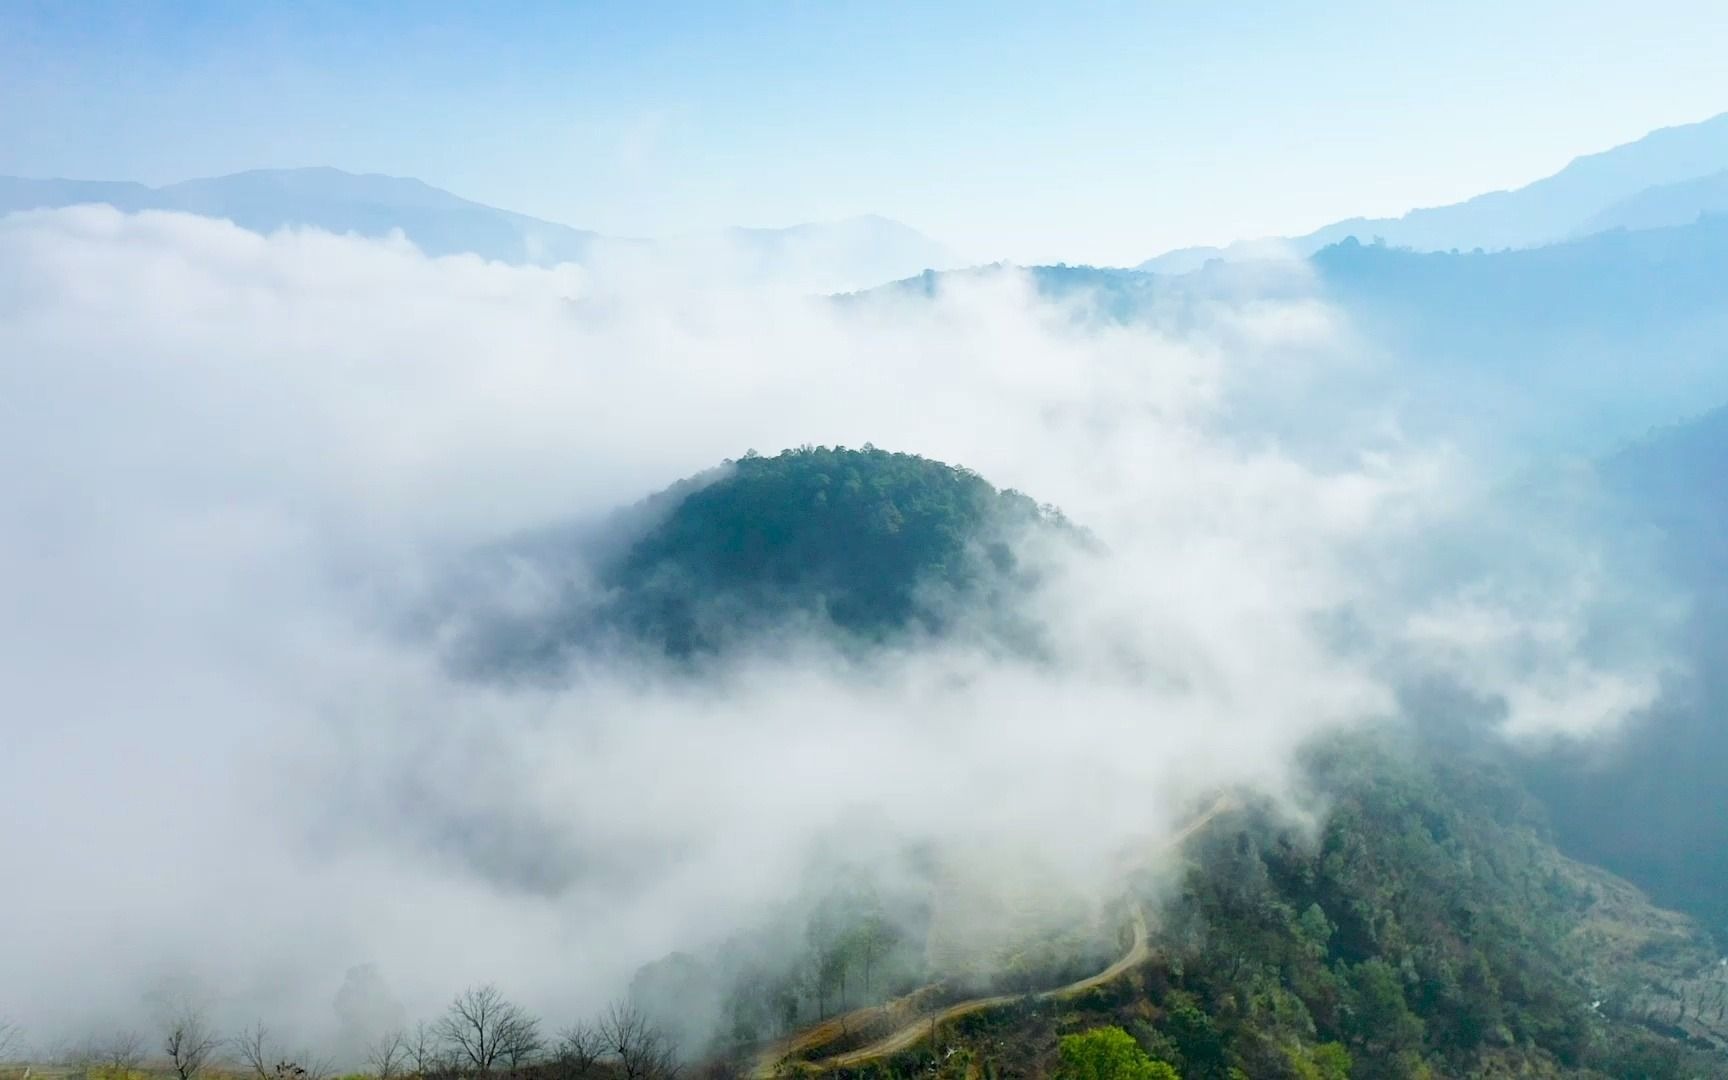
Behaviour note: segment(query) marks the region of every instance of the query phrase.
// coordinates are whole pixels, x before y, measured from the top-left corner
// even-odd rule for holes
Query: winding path
[[[768,1080],[780,1074],[782,1066],[823,1071],[853,1067],[902,1052],[914,1046],[941,1025],[971,1014],[1025,1000],[1025,995],[1009,994],[975,998],[953,1003],[933,1013],[922,1014],[868,1045],[814,1062],[796,1059],[799,1054],[832,1041],[853,1028],[912,1005],[917,997],[933,989],[934,984],[880,1005],[862,1007],[829,1019],[775,1043],[760,1056],[748,1075],[754,1080]],[[1056,1000],[1073,997],[1111,982],[1151,957],[1149,933],[1143,911],[1136,905],[1133,917],[1133,940],[1128,950],[1108,967],[1084,979],[1033,995],[1036,1000]],[[1159,847],[1162,852],[1180,846],[1231,806],[1228,798],[1223,796]]]

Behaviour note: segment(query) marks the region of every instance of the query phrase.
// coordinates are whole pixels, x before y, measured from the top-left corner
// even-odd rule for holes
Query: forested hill
[[[717,654],[736,644],[780,636],[853,647],[948,633],[962,626],[1000,638],[1030,633],[1014,609],[1040,581],[1038,551],[1043,540],[1080,547],[1091,541],[1057,511],[1013,490],[999,490],[969,469],[866,445],[863,449],[807,446],[764,457],[753,452],[677,484],[617,514],[596,542],[556,534],[517,546],[508,555],[535,565],[549,578],[582,577],[563,590],[567,600],[529,620],[491,620],[475,647],[481,669],[548,667],[589,645],[624,643],[683,658]]]
[[[816,1032],[778,1075],[832,1075],[847,1080],[1056,1076],[1062,1080],[1166,1076],[1187,1080],[1424,1080],[1495,1077],[1682,1080],[1728,1075],[1728,974],[1708,936],[1692,920],[1654,907],[1628,883],[1557,852],[1543,814],[1492,746],[1468,750],[1390,731],[1339,734],[1308,747],[1296,787],[1325,809],[1320,821],[1298,825],[1284,808],[1242,793],[1220,803],[1186,841],[1176,881],[1156,872],[1133,887],[1152,914],[1147,956],[1083,992],[1039,998],[1026,991],[1063,984],[1104,964],[1063,928],[1028,926],[998,942],[997,959],[969,970],[945,963],[938,924],[900,919],[897,934],[884,939],[880,898],[870,889],[843,885],[809,910],[807,923],[776,926],[776,940],[798,942],[777,969],[739,959],[763,954],[736,941],[705,954],[679,954],[644,970],[638,985],[672,1006],[663,1021],[672,1026],[705,994],[716,1001],[709,1055],[754,1057],[765,1039],[795,1031]],[[1119,1027],[1138,1056],[1171,1069],[1091,1073],[1070,1071],[1058,1057],[1064,1038]],[[906,1002],[947,1003],[959,998],[979,1003],[870,1061],[836,1066],[835,1055],[881,1040],[907,1019]],[[887,999],[902,1003],[885,1011],[851,1010]],[[814,1027],[838,1011],[847,1021]]]
[[[601,575],[617,596],[613,610],[621,624],[676,653],[715,648],[741,628],[812,617],[842,632],[874,640],[905,630],[940,631],[973,603],[992,604],[1031,581],[1016,548],[1031,530],[1066,528],[1059,514],[1014,491],[999,491],[972,471],[908,454],[867,447],[860,449],[805,447],[770,457],[749,455],[724,467],[710,483],[678,486],[656,498],[666,515]]]
[[[1312,835],[1280,813],[1250,806],[1211,826],[1189,845],[1190,869],[1158,935],[1160,949],[1141,979],[1089,1004],[1103,1013],[1075,1027],[1110,1019],[1130,1030],[1150,1053],[1173,1064],[1185,1080],[1230,1080],[1239,1076],[1405,1080],[1469,1077],[1685,1078],[1724,1075],[1728,980],[1706,935],[1687,919],[1655,908],[1622,880],[1562,857],[1553,847],[1541,811],[1490,752],[1478,755],[1359,733],[1310,746],[1305,763],[1306,784],[1328,806],[1324,823]]]
[[[1196,835],[1174,896],[1167,878],[1141,896],[1154,919],[1151,959],[1054,1009],[1021,994],[1101,967],[1090,939],[1058,927],[1014,943],[1017,959],[975,986],[946,964],[929,904],[907,903],[888,935],[881,904],[822,901],[811,908],[809,925],[777,924],[761,932],[777,949],[730,941],[709,954],[678,954],[644,969],[637,982],[669,1011],[659,1019],[689,1052],[753,1062],[766,1040],[798,1031],[840,1011],[910,993],[1003,994],[1001,1002],[853,1075],[976,1077],[1048,1074],[1059,1037],[1113,1025],[1185,1080],[1234,1080],[1235,1076],[1377,1080],[1473,1076],[1684,1078],[1715,1075],[1728,1039],[1728,977],[1708,935],[1687,918],[1657,909],[1627,883],[1557,852],[1545,813],[1499,750],[1362,734],[1311,746],[1300,769],[1321,819],[1310,829],[1247,796]],[[805,447],[766,457],[752,454],[676,484],[619,514],[603,543],[582,548],[583,598],[491,642],[512,664],[554,665],[594,642],[624,639],[649,651],[697,661],[775,634],[863,649],[969,628],[1014,626],[1016,601],[1038,585],[1041,546],[1088,543],[1058,512],[957,466],[869,447]],[[892,1009],[878,1027],[847,1031],[809,1049],[810,1063],[893,1030]],[[559,542],[522,550],[554,573]]]

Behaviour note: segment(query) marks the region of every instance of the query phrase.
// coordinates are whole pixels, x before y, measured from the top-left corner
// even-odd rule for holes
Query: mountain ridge
[[[1226,245],[1179,248],[1140,262],[1134,269],[1180,274],[1198,268],[1211,259],[1241,260],[1273,246],[1303,256],[1352,236],[1364,241],[1379,237],[1389,244],[1425,250],[1522,248],[1553,242],[1574,235],[1592,217],[1647,190],[1680,184],[1728,168],[1728,112],[1692,123],[1659,128],[1635,140],[1575,158],[1559,171],[1515,188],[1485,192],[1453,204],[1415,208],[1397,217],[1349,217],[1297,236],[1239,241]]]
[[[1638,230],[1678,226],[1695,222],[1700,215],[1728,213],[1728,168],[1704,176],[1648,188],[1597,213],[1580,227],[1578,235],[1584,236],[1620,228]]]
[[[565,262],[585,263],[612,256],[705,260],[718,271],[770,281],[792,280],[823,289],[873,284],[934,267],[949,268],[963,262],[950,249],[909,225],[875,213],[775,227],[735,226],[703,233],[652,239],[612,236],[467,199],[414,177],[349,172],[328,165],[291,168],[262,168],[153,186],[127,181],[0,176],[0,214],[99,202],[125,212],[176,211],[226,219],[251,231],[267,234],[286,227],[310,227],[377,238],[398,231],[430,257],[468,254],[513,265],[553,265]]]

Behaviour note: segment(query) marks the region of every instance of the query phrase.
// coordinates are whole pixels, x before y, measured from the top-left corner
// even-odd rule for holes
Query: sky
[[[251,168],[319,165],[416,177],[480,201],[618,235],[665,235],[731,224],[771,226],[877,212],[920,227],[971,258],[1126,263],[1181,245],[1299,232],[1351,214],[1393,214],[1539,178],[1576,156],[1728,109],[1728,15],[1712,0],[1624,3],[1282,4],[761,3],[411,4],[43,3],[0,2],[0,174],[166,182]]]

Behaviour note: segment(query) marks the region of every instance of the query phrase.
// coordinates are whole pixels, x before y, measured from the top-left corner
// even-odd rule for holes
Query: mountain
[[[1663,196],[1649,196],[1670,209],[1656,224],[1677,224],[1693,220],[1703,205],[1686,212],[1680,208],[1686,197],[1713,199],[1710,189],[1688,190],[1683,183],[1728,169],[1728,112],[1702,122],[1657,130],[1638,140],[1602,152],[1577,158],[1558,173],[1514,190],[1486,193],[1457,204],[1413,210],[1397,218],[1350,218],[1296,237],[1174,250],[1145,261],[1137,269],[1165,273],[1186,273],[1214,258],[1235,259],[1252,258],[1274,245],[1301,256],[1353,236],[1364,242],[1379,238],[1389,245],[1424,251],[1518,248],[1542,244],[1594,230],[1588,224],[1600,215],[1608,215],[1607,228],[1617,227],[1610,209],[1655,187],[1676,188]]]
[[[39,179],[0,176],[0,213],[80,204],[105,203],[123,211],[132,212],[152,207],[160,198],[158,191],[140,184],[128,182]]]
[[[1634,196],[1613,204],[1586,220],[1576,233],[1584,235],[1616,229],[1646,229],[1687,224],[1704,214],[1728,214],[1728,169],[1690,180],[1648,188]]]
[[[1377,418],[1393,405],[1406,432],[1524,459],[1555,454],[1601,455],[1705,402],[1728,401],[1728,217],[1718,215],[1674,228],[1608,232],[1540,247],[1479,253],[1425,252],[1349,240],[1321,249],[1304,261],[1219,262],[1185,275],[1067,266],[1026,268],[1040,293],[1082,317],[1114,322],[1175,320],[1185,333],[1215,310],[1239,311],[1243,303],[1323,300],[1342,318],[1350,363],[1315,363],[1312,355],[1294,355],[1286,366],[1291,381],[1265,380],[1238,388],[1231,401],[1236,418],[1260,431],[1337,440],[1338,426],[1354,413]],[[930,273],[836,301],[848,305],[868,303],[873,295],[933,296],[955,275]],[[1309,407],[1291,409],[1291,393],[1302,392]],[[960,275],[1005,272],[999,267],[959,271]]]
[[[251,171],[152,188],[136,183],[0,177],[0,213],[90,203],[107,203],[123,211],[170,210],[226,219],[260,234],[295,226],[381,238],[397,230],[431,257],[469,254],[514,265],[551,265],[564,262],[590,263],[598,259],[688,266],[726,281],[781,284],[818,291],[866,286],[936,268],[961,265],[953,252],[909,226],[874,215],[780,228],[737,228],[659,241],[614,238],[474,202],[416,180],[322,167]]]
[[[505,211],[466,200],[416,180],[372,174],[357,175],[329,168],[252,171],[152,188],[136,184],[0,178],[0,212],[71,205],[86,202],[106,202],[123,211],[170,210],[223,218],[252,231],[268,233],[287,227],[308,227],[380,238],[397,229],[429,256],[469,254],[507,263],[540,265],[588,259],[602,238],[597,234]]]
[[[1134,1073],[1211,1080],[1243,1076],[1330,1080],[1468,1076],[1689,1078],[1722,1074],[1728,1042],[1728,973],[1709,934],[1690,918],[1654,906],[1633,884],[1562,854],[1543,804],[1524,785],[1511,753],[1494,741],[1447,738],[1420,719],[1407,727],[1340,733],[1306,747],[1289,794],[1315,813],[1301,819],[1249,792],[1219,793],[1183,834],[1181,853],[1101,907],[1100,927],[1035,923],[995,962],[956,966],[943,936],[954,932],[940,899],[946,874],[929,851],[881,891],[867,877],[841,875],[810,900],[773,911],[759,928],[645,965],[632,986],[686,1053],[716,1062],[713,1075],[1046,1076],[1063,1037],[1116,1027],[1141,1056],[1170,1068]],[[1080,538],[1055,514],[964,469],[910,454],[807,447],[764,458],[753,454],[672,486],[631,509],[576,560],[591,570],[595,607],[614,627],[676,655],[724,648],[737,634],[788,626],[866,643],[939,632],[957,603],[993,602],[1037,581],[1028,533]],[[571,552],[571,533],[555,532],[508,553],[553,567]],[[543,630],[560,649],[581,642],[568,613]],[[761,1069],[764,1051],[793,1058]]]
[[[1649,428],[1695,410],[1699,401],[1728,401],[1728,218],[1706,218],[1690,226],[1634,232],[1612,232],[1543,247],[1481,254],[1423,253],[1349,242],[1323,249],[1311,259],[1323,295],[1341,309],[1386,362],[1367,375],[1373,391],[1392,394],[1421,433],[1457,437],[1524,457],[1557,454],[1601,455]],[[1227,271],[1214,276],[1220,283],[1235,280]]]
[[[788,451],[771,458],[747,456],[693,491],[683,487],[660,497],[668,506],[664,517],[602,576],[607,585],[626,598],[625,622],[676,653],[715,648],[739,629],[758,623],[810,616],[849,633],[875,638],[913,628],[938,633],[950,622],[950,609],[1013,584],[1021,567],[1014,548],[1024,532],[1057,520],[1024,495],[996,489],[974,473],[910,454],[814,447]]]
[[[1040,563],[1029,541],[1048,537],[1083,545],[1089,540],[1056,512],[1012,490],[998,490],[971,471],[921,457],[868,447],[862,449],[803,447],[765,458],[754,453],[680,482],[590,531],[557,528],[506,546],[500,554],[511,566],[533,565],[565,601],[525,618],[481,618],[482,631],[461,650],[460,666],[481,674],[556,668],[573,653],[619,642],[679,658],[709,656],[791,631],[846,647],[911,641],[948,633],[960,623],[1009,641],[1020,630],[1015,605],[1038,585]]]

